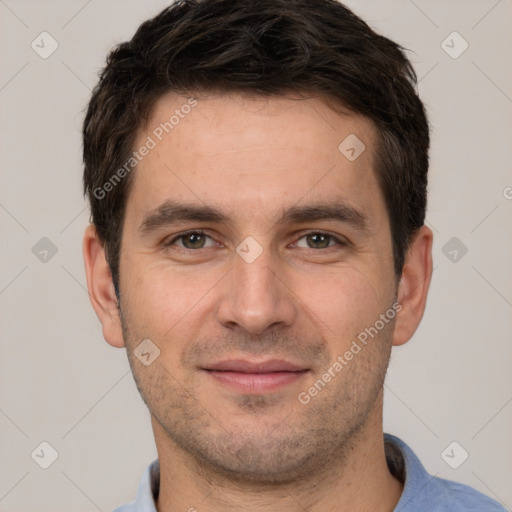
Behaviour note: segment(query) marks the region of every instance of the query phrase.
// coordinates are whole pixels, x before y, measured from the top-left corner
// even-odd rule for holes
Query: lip
[[[255,362],[242,359],[232,359],[222,361],[209,365],[205,370],[226,371],[257,374],[261,373],[284,372],[294,372],[308,370],[306,368],[285,360],[275,359],[259,362]]]
[[[295,382],[304,376],[304,374],[310,370],[288,361],[275,359],[261,362],[256,362],[239,359],[226,360],[215,363],[203,369],[209,375],[219,383],[234,390],[250,394],[261,394],[276,391]]]

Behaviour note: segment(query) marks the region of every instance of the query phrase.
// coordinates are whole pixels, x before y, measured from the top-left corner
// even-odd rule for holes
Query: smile
[[[225,386],[240,392],[255,394],[266,393],[276,391],[301,379],[310,370],[287,361],[279,360],[272,360],[258,363],[245,360],[227,360],[211,365],[204,369],[215,381]]]

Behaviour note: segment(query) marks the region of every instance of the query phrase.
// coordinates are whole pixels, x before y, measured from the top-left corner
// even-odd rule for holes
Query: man
[[[425,110],[414,89],[415,73],[400,47],[377,33],[335,0],[190,0],[178,1],[139,28],[131,41],[119,45],[110,55],[91,99],[84,124],[84,187],[90,201],[93,222],[84,235],[84,256],[91,301],[103,327],[104,338],[114,347],[125,347],[137,386],[151,414],[158,458],[144,473],[135,500],[118,511],[402,511],[504,511],[499,504],[468,487],[430,476],[404,441],[382,432],[383,383],[392,347],[408,342],[422,319],[432,270],[432,233],[425,225],[429,135]]]

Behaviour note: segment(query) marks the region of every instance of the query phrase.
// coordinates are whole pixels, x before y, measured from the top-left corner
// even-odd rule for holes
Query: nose
[[[226,328],[242,328],[249,333],[257,335],[262,333],[270,327],[288,327],[294,324],[297,314],[297,304],[290,286],[278,262],[273,260],[270,250],[264,250],[256,260],[249,262],[245,260],[237,254],[234,255],[233,268],[224,281],[219,304],[217,310],[218,322]]]

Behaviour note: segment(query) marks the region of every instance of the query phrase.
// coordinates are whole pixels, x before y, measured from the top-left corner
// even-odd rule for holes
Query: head
[[[137,385],[153,416],[155,435],[168,440],[200,463],[239,478],[279,481],[323,464],[334,446],[341,449],[378,418],[382,403],[382,386],[392,345],[402,344],[412,336],[423,314],[431,269],[431,233],[425,225],[429,135],[425,110],[414,89],[415,74],[401,47],[371,30],[361,19],[335,0],[178,1],[139,27],[133,38],[112,50],[90,101],[84,124],[84,188],[91,204],[92,222],[83,240],[90,295],[109,344],[126,347]],[[232,360],[270,364],[284,361],[295,368],[288,380],[263,389],[225,381]]]

